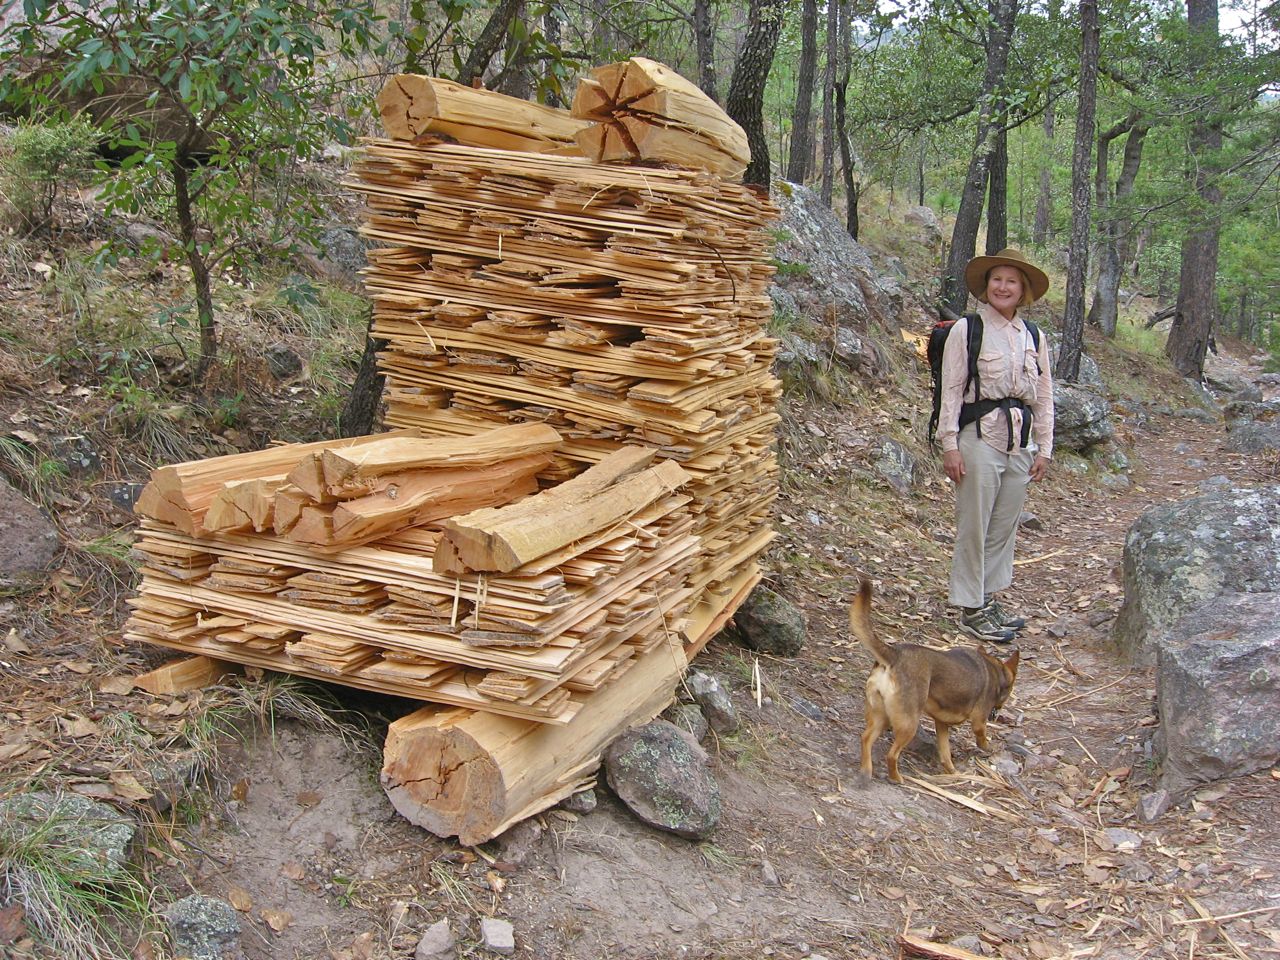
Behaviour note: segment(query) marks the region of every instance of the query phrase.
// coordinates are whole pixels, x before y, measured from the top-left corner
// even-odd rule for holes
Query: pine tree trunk
[[[1082,38],[1075,141],[1072,168],[1072,224],[1066,290],[1066,301],[1056,372],[1059,379],[1069,382],[1077,381],[1083,348],[1085,285],[1088,261],[1091,195],[1092,148],[1095,136],[1094,125],[1099,48],[1099,33],[1097,0],[1081,0],[1079,11]]]
[[[521,5],[521,0],[500,0],[493,10],[481,33],[458,74],[457,81],[464,85],[470,85],[476,80],[482,77],[492,58],[500,48],[508,32],[510,24]]]
[[[1130,221],[1113,215],[1103,219],[1102,203],[1105,201],[1111,209],[1121,204],[1131,193],[1140,164],[1143,145],[1148,127],[1135,116],[1129,128],[1121,171],[1116,182],[1114,195],[1106,197],[1104,188],[1099,190],[1099,265],[1094,297],[1088,316],[1088,323],[1096,326],[1109,338],[1114,336],[1118,321],[1118,301],[1127,244],[1126,239],[1131,228]],[[1099,140],[1099,173],[1106,168],[1101,156],[1108,146]]]
[[[175,209],[179,227],[179,234],[192,276],[196,304],[199,335],[199,352],[192,382],[202,383],[217,354],[217,330],[212,298],[210,270],[198,242],[193,201],[191,196],[189,174],[185,157],[180,154],[171,165],[175,194]]]
[[[710,0],[694,0],[693,9],[693,25],[699,73],[699,86],[711,99],[719,103],[718,84],[714,55],[714,27],[711,14]]]
[[[957,314],[964,311],[968,294],[963,281],[963,268],[973,256],[983,208],[991,156],[994,150],[997,128],[993,120],[995,103],[1006,72],[1010,45],[1018,6],[1017,0],[990,0],[992,19],[986,46],[986,66],[980,102],[975,147],[970,160],[954,225],[946,268],[942,279],[941,304]]]
[[[763,120],[763,106],[765,85],[773,60],[785,10],[783,0],[751,0],[748,18],[750,25],[737,59],[725,105],[726,112],[746,131],[751,152],[751,162],[744,174],[743,182],[769,189],[771,176],[769,152]]]
[[[1177,308],[1166,345],[1166,352],[1179,374],[1198,380],[1203,378],[1204,359],[1212,336],[1216,310],[1216,278],[1219,244],[1219,220],[1222,195],[1215,178],[1216,153],[1222,147],[1222,131],[1213,121],[1203,118],[1207,111],[1202,109],[1191,133],[1191,149],[1197,193],[1201,202],[1199,221],[1185,236],[1182,246]],[[1187,0],[1188,25],[1194,43],[1190,71],[1193,75],[1211,59],[1211,48],[1219,43],[1217,0]]]
[[[838,135],[835,126],[834,88],[836,80],[838,55],[840,44],[842,5],[832,0],[828,5],[828,14],[826,44],[826,58],[823,87],[823,122],[821,200],[829,208],[832,202],[834,179],[835,142]]]
[[[791,146],[785,179],[795,183],[803,183],[810,172],[810,160],[813,136],[812,109],[816,71],[817,49],[817,0],[802,0],[801,55],[798,69],[796,98],[793,108]]]
[[[1008,247],[1008,149],[1008,139],[1004,113],[1002,114],[990,165],[989,176],[986,253],[992,255]]]
[[[1045,147],[1041,160],[1038,191],[1033,224],[1033,242],[1038,246],[1044,246],[1048,241],[1051,229],[1052,207],[1052,161],[1054,136],[1055,105],[1052,96],[1045,108],[1043,124]]]
[[[847,89],[850,81],[851,59],[851,25],[845,22],[845,2],[840,2],[838,9],[842,24],[839,31],[842,60],[841,65],[841,77],[834,90],[835,123],[841,160],[842,178],[846,193],[846,230],[854,240],[858,240],[860,227],[859,215],[860,188],[855,175],[855,164],[847,126]]]
[[[373,338],[370,331],[364,339],[364,349],[352,388],[339,419],[339,437],[363,436],[374,432],[381,400],[385,376],[377,370],[376,360],[378,352],[386,348],[387,341]],[[372,315],[370,315],[370,329],[372,325]]]

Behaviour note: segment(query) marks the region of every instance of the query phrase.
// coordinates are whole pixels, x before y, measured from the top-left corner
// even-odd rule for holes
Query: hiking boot
[[[992,618],[988,605],[970,612],[966,611],[962,614],[960,622],[962,631],[980,640],[998,644],[1007,644],[1013,641],[1016,633],[1011,629],[1006,628]]]
[[[988,613],[993,623],[1006,630],[1021,631],[1026,625],[1025,618],[1015,616],[1003,608],[993,596],[987,602],[982,609]]]

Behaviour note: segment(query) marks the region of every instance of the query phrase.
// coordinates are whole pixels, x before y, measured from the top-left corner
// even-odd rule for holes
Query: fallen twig
[[[980,813],[1015,822],[1021,820],[1017,815],[999,807],[982,803],[967,796],[950,791],[921,779],[909,776],[904,778],[919,789],[930,793]]]

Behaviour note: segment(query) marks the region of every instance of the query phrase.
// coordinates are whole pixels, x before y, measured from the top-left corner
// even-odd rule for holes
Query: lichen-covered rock
[[[1239,400],[1228,403],[1223,412],[1228,437],[1225,446],[1236,452],[1261,454],[1270,451],[1280,450],[1280,400],[1257,402]]]
[[[814,321],[824,320],[828,305],[836,310],[836,323],[864,328],[874,315],[865,292],[874,290],[874,264],[867,250],[851,238],[841,222],[813,190],[797,184],[780,183],[771,194],[781,211],[777,229],[779,238],[773,255],[782,266],[774,284],[784,287],[795,299],[802,315]]]
[[[1157,640],[1157,706],[1160,725],[1155,743],[1161,759],[1160,785],[1177,797],[1197,784],[1256,772],[1280,763],[1280,593],[1228,594],[1207,602],[1186,615]]]
[[[879,447],[879,456],[872,467],[887,482],[894,491],[904,496],[910,494],[915,481],[916,467],[916,458],[908,448],[893,438],[882,438]]]
[[[1054,389],[1055,422],[1054,447],[1083,453],[1093,446],[1108,440],[1114,435],[1114,428],[1110,416],[1110,404],[1105,398],[1081,387],[1057,382]]]
[[[753,650],[779,656],[795,656],[803,647],[806,636],[806,627],[803,615],[796,606],[761,584],[755,588],[734,615],[734,628],[729,634],[731,638]]]
[[[0,590],[24,590],[39,585],[53,561],[59,545],[57,530],[52,523],[40,510],[0,478]]]
[[[1100,369],[1096,361],[1087,354],[1082,353],[1080,357],[1077,375],[1073,385],[1087,390],[1094,394],[1103,395],[1107,392],[1106,384],[1101,375]],[[1057,376],[1057,361],[1059,355],[1056,350],[1050,351],[1052,369],[1055,379]],[[1054,384],[1057,387],[1069,385],[1064,382]]]
[[[604,761],[608,784],[628,808],[646,824],[691,839],[703,839],[713,831],[721,816],[721,800],[719,788],[712,774],[707,753],[689,734],[664,721],[657,720],[623,734],[606,749]]]
[[[1205,374],[1205,382],[1208,388],[1217,394],[1231,400],[1261,402],[1264,396],[1259,386],[1233,371],[1212,368],[1206,363]]]
[[[237,960],[244,955],[239,944],[241,925],[237,912],[229,903],[216,898],[195,894],[174,903],[164,913],[176,955],[194,960]]]
[[[1122,651],[1132,659],[1149,660],[1154,656],[1153,641],[1192,609],[1227,592],[1257,593],[1274,591],[1280,583],[1280,485],[1215,491],[1148,510],[1129,528],[1123,553],[1123,578],[1125,598],[1113,629],[1113,638]]]
[[[98,802],[77,794],[38,791],[13,795],[0,801],[0,825],[9,836],[30,839],[48,848],[57,848],[56,859],[77,882],[109,882],[120,875],[127,865],[130,846],[137,832],[138,823],[109,804]]]

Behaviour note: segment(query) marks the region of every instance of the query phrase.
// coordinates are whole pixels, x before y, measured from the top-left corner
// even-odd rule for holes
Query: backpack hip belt
[[[962,403],[959,416],[959,428],[963,429],[968,423],[975,423],[977,436],[981,437],[981,418],[996,409],[1003,411],[1008,430],[1008,444],[1006,452],[1010,452],[1014,449],[1015,443],[1011,410],[1017,409],[1023,412],[1019,448],[1027,448],[1030,437],[1030,429],[1033,412],[1022,399],[1006,397],[998,399],[982,399],[972,403]]]

